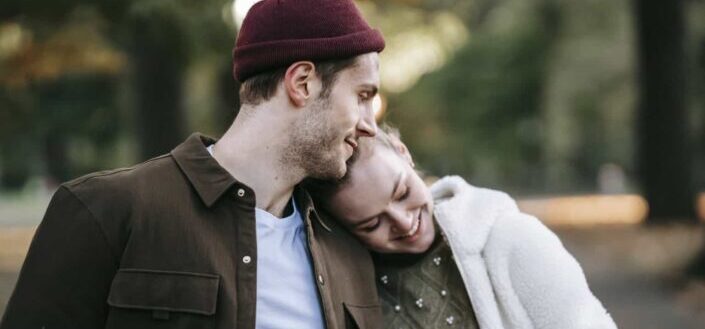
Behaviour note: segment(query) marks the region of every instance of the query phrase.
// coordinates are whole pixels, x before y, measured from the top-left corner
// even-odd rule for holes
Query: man
[[[316,212],[306,192],[296,186],[306,177],[333,179],[342,177],[359,138],[373,136],[376,130],[371,104],[379,84],[378,53],[385,46],[381,34],[367,25],[351,0],[265,0],[253,6],[243,24],[234,51],[234,76],[243,83],[241,91],[242,107],[230,129],[217,141],[195,133],[170,153],[129,168],[92,174],[63,184],[53,198],[34,238],[0,329],[29,328],[370,328],[382,325],[370,256],[352,237]]]

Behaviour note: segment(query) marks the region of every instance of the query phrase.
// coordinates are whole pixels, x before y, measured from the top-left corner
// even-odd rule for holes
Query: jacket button
[[[317,278],[320,285],[324,285],[325,283],[324,279],[322,275],[318,275]]]
[[[251,262],[251,257],[249,256],[244,256],[242,259],[243,263],[248,264]]]
[[[239,197],[243,197],[245,194],[245,193],[244,189],[240,188],[239,190],[238,188],[237,194]]]

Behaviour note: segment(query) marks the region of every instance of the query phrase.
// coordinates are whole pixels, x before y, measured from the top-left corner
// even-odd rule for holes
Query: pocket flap
[[[362,306],[358,305],[354,305],[347,303],[343,303],[346,311],[350,316],[354,322],[357,328],[364,329],[382,328],[383,320],[381,311],[381,307],[378,305],[368,305]]]
[[[115,307],[149,310],[184,312],[206,315],[211,315],[215,313],[219,283],[219,277],[213,274],[137,269],[120,269],[113,280],[108,298],[108,304]]]

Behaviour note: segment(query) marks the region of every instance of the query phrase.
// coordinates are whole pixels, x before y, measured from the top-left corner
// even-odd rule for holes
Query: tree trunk
[[[222,69],[218,78],[218,95],[220,100],[215,115],[216,128],[219,134],[223,133],[229,128],[239,111],[240,105],[239,93],[240,83],[233,77],[232,68],[232,63],[229,61]]]
[[[44,150],[44,161],[45,159],[47,173],[50,185],[56,186],[70,178],[70,164],[67,155],[67,143],[65,133],[54,131],[52,131],[43,136]]]
[[[701,247],[700,251],[696,257],[691,262],[687,270],[690,275],[704,279],[705,279],[705,242]],[[700,81],[703,87],[705,84],[705,38],[703,38],[700,43],[698,51],[698,67],[700,75]],[[705,145],[705,131],[700,130],[700,141],[701,145]],[[702,147],[698,156],[703,158]],[[705,226],[701,230],[705,237]],[[702,191],[702,187],[700,184],[699,190]],[[703,183],[701,180],[699,184]]]
[[[32,144],[19,139],[16,142],[0,144],[0,188],[14,191],[22,189],[29,179],[30,175],[30,168],[29,164],[31,159],[27,153]]]
[[[638,45],[638,80],[637,139],[637,162],[642,189],[650,207],[650,223],[668,222],[679,220],[691,221],[695,218],[694,209],[694,190],[692,186],[691,160],[692,152],[690,147],[688,130],[685,91],[684,17],[682,0],[659,1],[655,0],[636,0],[635,5]]]
[[[140,152],[140,158],[144,160],[169,151],[186,137],[183,98],[183,84],[184,68],[188,51],[183,29],[177,16],[162,8],[158,8],[132,16],[130,36],[131,40],[130,54],[133,65],[132,78],[134,82],[136,103],[135,110],[136,127]]]

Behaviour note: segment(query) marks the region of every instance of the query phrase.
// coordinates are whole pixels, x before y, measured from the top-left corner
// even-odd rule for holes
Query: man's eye
[[[368,92],[363,92],[359,94],[359,96],[361,100],[368,100],[372,97],[370,97],[370,93]]]

